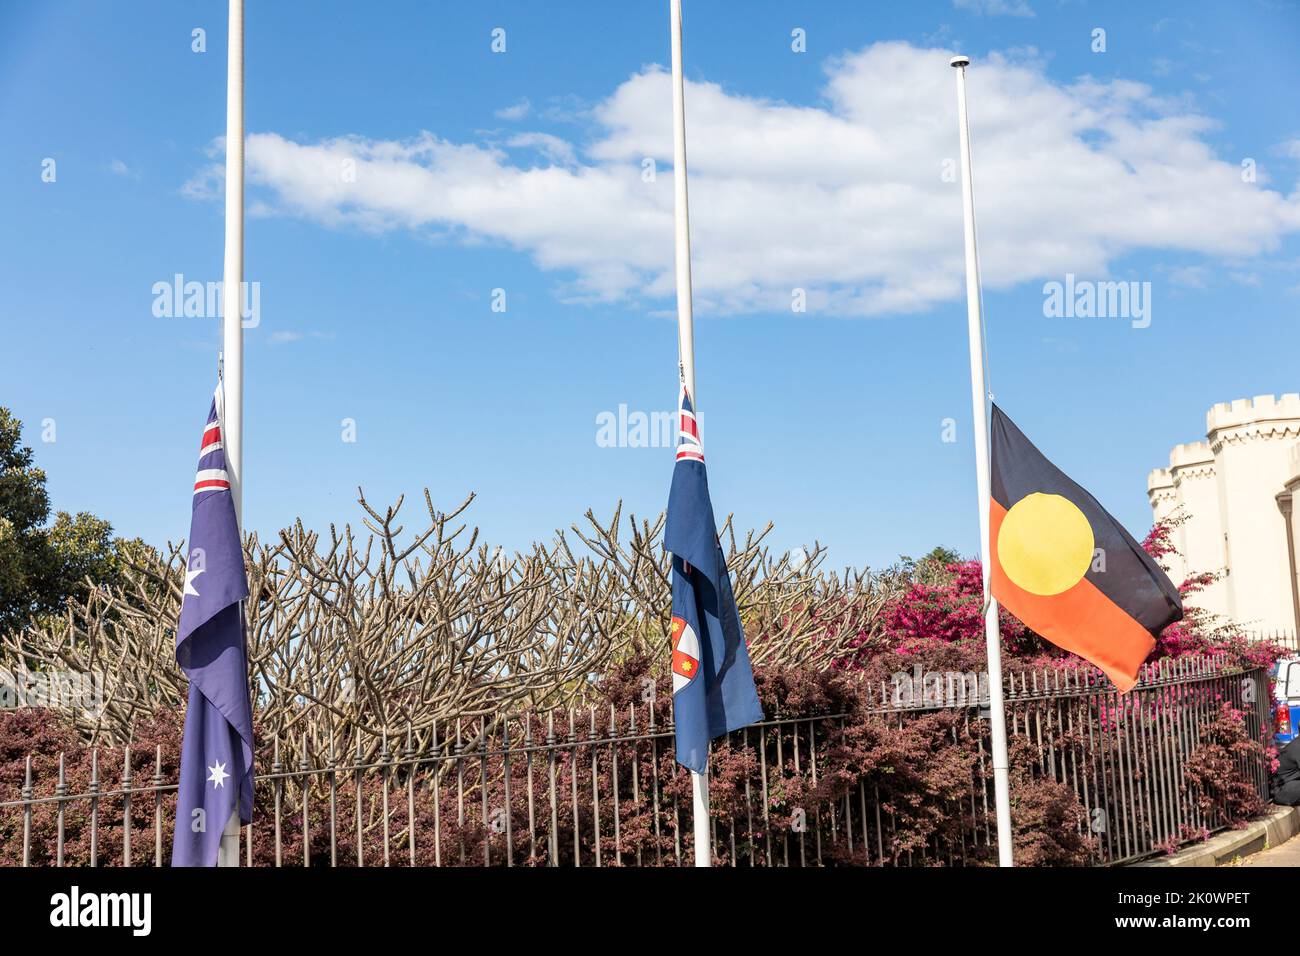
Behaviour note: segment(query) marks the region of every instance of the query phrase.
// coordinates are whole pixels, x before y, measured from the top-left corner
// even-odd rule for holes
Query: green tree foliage
[[[958,552],[952,549],[942,546],[937,546],[921,559],[922,561],[945,566],[955,564],[962,560]]]
[[[7,409],[0,406],[0,632],[23,626],[34,616],[63,610],[68,597],[83,588],[87,579],[97,584],[115,584],[119,577],[125,551],[144,544],[114,539],[110,523],[89,513],[57,512],[51,522],[45,471],[35,466],[32,449],[22,444],[22,423]]]

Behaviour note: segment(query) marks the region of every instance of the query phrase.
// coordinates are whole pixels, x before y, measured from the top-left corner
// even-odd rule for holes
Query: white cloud
[[[1171,269],[1168,274],[1170,282],[1176,286],[1199,290],[1207,288],[1207,281],[1209,277],[1209,269],[1205,266],[1199,265],[1195,266],[1182,266]]]
[[[122,160],[115,158],[109,163],[109,169],[113,174],[123,178],[134,179],[139,179],[139,173],[133,170]]]
[[[509,121],[516,121],[522,119],[530,113],[531,109],[530,101],[526,98],[524,98],[519,101],[509,106],[496,110],[494,115],[498,118]]]
[[[213,164],[204,168],[181,185],[181,194],[187,198],[198,201],[216,201],[222,197],[224,186],[224,164]]]
[[[538,132],[516,134],[505,142],[507,147],[522,149],[535,149],[553,164],[568,166],[576,165],[577,159],[573,146],[565,140],[550,134]]]
[[[793,287],[806,288],[810,312],[871,315],[922,310],[963,295],[960,186],[942,175],[957,157],[954,80],[947,51],[885,42],[829,62],[821,105],[801,106],[741,95],[713,83],[690,83],[687,94],[694,279],[699,309],[738,312],[788,309]],[[272,209],[343,229],[437,231],[468,242],[494,241],[525,252],[543,269],[561,273],[564,298],[587,301],[672,295],[672,187],[669,77],[653,66],[628,78],[592,110],[575,142],[524,131],[504,145],[451,142],[427,132],[401,142],[352,136],[300,143],[276,133],[252,134],[247,145],[249,187]],[[1115,259],[1137,249],[1169,250],[1218,258],[1258,256],[1300,227],[1300,197],[1242,182],[1237,161],[1218,159],[1204,138],[1214,123],[1138,83],[1123,80],[1054,82],[1038,59],[993,57],[972,67],[969,84],[983,276],[990,289],[1062,275],[1103,275]],[[185,186],[190,194],[210,194],[217,167],[210,167]],[[653,183],[641,175],[647,156],[658,164]],[[355,162],[354,182],[341,174],[346,159]],[[531,156],[510,152],[517,145],[539,151]]]

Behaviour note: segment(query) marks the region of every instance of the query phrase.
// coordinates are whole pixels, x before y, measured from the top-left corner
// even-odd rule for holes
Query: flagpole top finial
[[[968,66],[970,62],[969,57],[962,55],[957,55],[950,59],[950,66],[956,68],[960,68]]]

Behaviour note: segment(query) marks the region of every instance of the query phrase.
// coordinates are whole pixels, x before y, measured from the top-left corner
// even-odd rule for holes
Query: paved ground
[[[1285,867],[1300,866],[1300,834],[1279,845],[1248,856],[1242,859],[1238,865],[1245,867]]]

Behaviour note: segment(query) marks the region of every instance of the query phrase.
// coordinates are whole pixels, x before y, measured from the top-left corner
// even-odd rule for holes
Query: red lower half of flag
[[[1147,629],[1085,577],[1064,591],[1049,595],[1036,594],[1023,589],[1010,579],[997,557],[999,533],[1007,511],[997,500],[990,502],[991,593],[1004,607],[1029,628],[1062,649],[1086,658],[1107,674],[1121,692],[1129,691],[1135,683],[1142,664],[1154,648],[1155,640]]]

